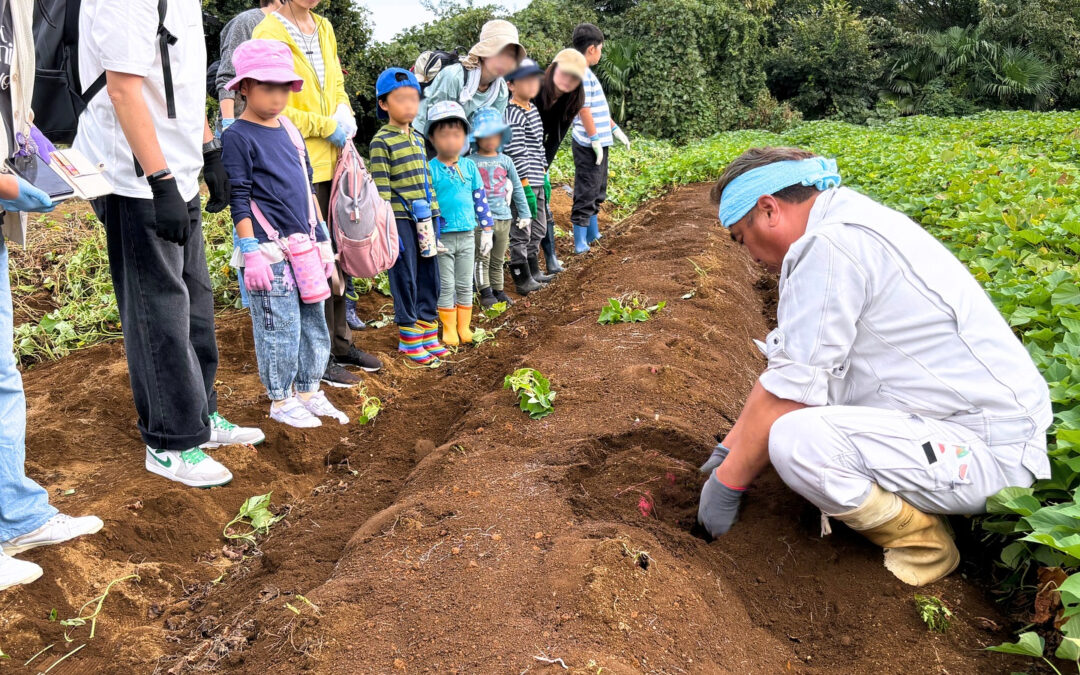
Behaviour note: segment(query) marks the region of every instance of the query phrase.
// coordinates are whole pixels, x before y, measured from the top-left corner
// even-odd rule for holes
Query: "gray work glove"
[[[726,533],[736,521],[742,497],[744,491],[732,489],[721,483],[714,470],[703,487],[700,499],[697,520],[713,537],[718,537]]]
[[[698,470],[703,474],[709,474],[715,471],[722,463],[730,451],[727,447],[720,443],[718,443],[713,450],[709,458]]]

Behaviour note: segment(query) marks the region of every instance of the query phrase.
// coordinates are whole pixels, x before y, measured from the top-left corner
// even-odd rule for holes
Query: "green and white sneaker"
[[[209,441],[199,446],[204,449],[213,449],[223,446],[245,444],[255,446],[265,441],[265,436],[260,429],[240,427],[230,422],[217,412],[210,414],[211,437]]]
[[[233,476],[227,468],[217,461],[209,457],[198,447],[182,451],[156,450],[147,446],[145,464],[148,471],[188,486],[205,488],[225,485],[231,481]]]

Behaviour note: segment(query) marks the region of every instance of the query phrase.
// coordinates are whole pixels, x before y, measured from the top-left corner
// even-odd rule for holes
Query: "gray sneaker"
[[[348,371],[334,360],[332,358],[328,363],[321,381],[330,386],[341,388],[352,388],[357,386],[362,383],[362,379],[358,376]]]

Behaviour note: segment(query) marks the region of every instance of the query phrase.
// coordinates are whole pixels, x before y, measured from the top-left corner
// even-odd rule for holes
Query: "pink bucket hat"
[[[292,54],[289,48],[284,42],[264,39],[252,39],[242,43],[235,49],[232,58],[236,76],[226,85],[226,89],[234,91],[238,89],[241,81],[248,78],[263,82],[272,83],[291,84],[292,92],[300,92],[303,86],[303,78],[294,71]]]

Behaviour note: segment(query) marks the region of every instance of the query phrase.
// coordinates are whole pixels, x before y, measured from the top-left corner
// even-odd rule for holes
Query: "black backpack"
[[[460,62],[460,54],[467,53],[464,48],[460,47],[450,51],[442,50],[429,50],[421,53],[411,69],[421,86],[421,91],[425,90],[440,72],[446,67]]]
[[[74,140],[80,115],[90,102],[105,86],[105,73],[101,74],[85,91],[80,83],[78,57],[80,0],[35,0],[33,28],[37,67],[32,105],[35,125],[51,140],[57,143],[70,143]],[[158,0],[158,22],[157,33],[161,55],[168,113],[170,119],[176,116],[168,46],[176,43],[176,38],[163,26],[167,8],[167,0]]]

